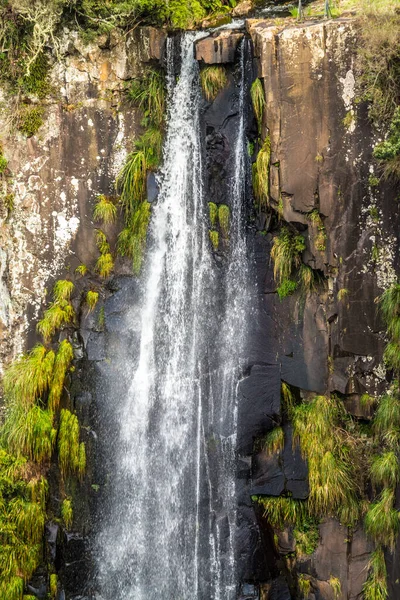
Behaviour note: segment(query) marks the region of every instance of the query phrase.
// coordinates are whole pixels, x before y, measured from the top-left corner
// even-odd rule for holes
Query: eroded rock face
[[[164,53],[166,34],[151,27],[138,30],[126,38],[115,31],[99,39],[97,44],[84,45],[76,32],[65,32],[61,47],[62,59],[55,62],[51,72],[51,83],[55,93],[47,102],[42,126],[36,136],[28,138],[10,128],[8,111],[2,111],[0,126],[3,131],[2,142],[12,179],[11,190],[14,194],[14,208],[9,215],[1,208],[0,216],[0,373],[3,363],[22,351],[26,346],[27,336],[38,319],[46,300],[46,291],[67,265],[71,274],[81,262],[92,268],[98,255],[95,242],[92,214],[97,194],[114,194],[114,181],[129,148],[130,140],[136,129],[135,111],[127,105],[120,106],[126,81],[141,72],[146,62],[162,59]],[[115,232],[111,227],[106,233],[113,239]]]
[[[243,34],[230,31],[222,31],[221,33],[208,37],[197,42],[195,47],[196,59],[202,61],[207,64],[211,64],[234,63],[236,52],[239,42],[243,39]]]

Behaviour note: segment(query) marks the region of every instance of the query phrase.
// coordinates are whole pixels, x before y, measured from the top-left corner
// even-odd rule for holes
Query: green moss
[[[50,592],[50,596],[52,600],[56,600],[55,599],[57,595],[58,587],[58,578],[56,574],[52,574],[51,573],[49,582]]]
[[[6,170],[8,165],[8,161],[7,160],[1,152],[0,155],[0,175],[4,173]]]
[[[293,535],[296,542],[296,555],[300,557],[313,554],[313,552],[317,549],[319,542],[319,525],[318,521],[310,517],[306,518],[293,529]]]
[[[300,596],[303,600],[307,600],[309,596],[311,589],[311,583],[310,576],[300,573],[298,576],[298,587]]]
[[[18,130],[29,138],[35,135],[43,124],[44,108],[40,106],[26,105],[22,106],[19,112],[18,121]]]
[[[45,97],[50,92],[50,87],[48,77],[50,70],[50,66],[48,57],[45,52],[41,52],[30,66],[29,69],[29,73],[24,76],[21,81],[21,85],[22,89],[25,93],[34,95],[41,99]]]
[[[372,187],[376,187],[378,186],[380,182],[379,178],[372,174],[371,174],[368,179],[369,186]]]
[[[282,282],[277,288],[277,292],[279,296],[280,300],[282,300],[287,297],[291,295],[295,292],[297,288],[297,284],[295,281],[287,279]]]
[[[326,242],[327,236],[324,224],[323,223],[322,218],[317,209],[313,209],[307,216],[316,231],[316,234],[314,238],[314,245],[317,250],[322,252],[326,250]]]
[[[225,67],[221,65],[210,65],[202,68],[200,75],[201,86],[205,97],[209,102],[213,101],[222,90],[226,87],[228,80]]]

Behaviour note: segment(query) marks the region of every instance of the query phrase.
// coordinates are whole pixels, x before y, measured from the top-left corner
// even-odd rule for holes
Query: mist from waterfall
[[[130,381],[128,392],[118,399],[119,434],[109,451],[116,454],[116,471],[110,474],[110,504],[97,540],[99,598],[109,600],[235,600],[237,589],[235,558],[236,495],[235,486],[236,463],[235,458],[237,411],[236,388],[245,363],[247,319],[250,308],[250,289],[245,229],[246,186],[248,175],[245,129],[245,103],[246,39],[241,44],[237,135],[229,194],[230,218],[229,240],[224,241],[223,266],[215,262],[209,238],[208,200],[205,191],[204,141],[202,137],[199,69],[193,50],[195,40],[205,34],[187,33],[181,37],[179,61],[173,37],[168,40],[167,57],[169,98],[163,166],[160,175],[160,194],[152,212],[147,257],[141,281],[140,302],[140,342],[134,359],[128,353],[124,367]],[[181,70],[176,78],[175,69],[179,62]]]

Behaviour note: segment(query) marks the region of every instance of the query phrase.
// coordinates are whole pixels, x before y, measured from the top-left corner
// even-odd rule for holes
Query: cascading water
[[[241,49],[240,92],[238,102],[238,126],[229,202],[231,209],[229,242],[225,241],[224,266],[217,266],[212,255],[208,232],[208,208],[204,185],[203,150],[200,117],[200,91],[198,65],[194,58],[193,43],[201,34],[187,34],[181,39],[179,76],[175,82],[173,40],[168,43],[169,110],[160,193],[152,214],[148,254],[142,282],[140,344],[136,361],[130,359],[131,381],[129,392],[121,399],[119,439],[110,451],[117,452],[117,468],[110,483],[113,487],[109,512],[98,539],[98,585],[101,599],[109,600],[231,600],[236,597],[235,548],[235,478],[236,390],[242,367],[246,338],[246,318],[249,308],[249,290],[244,211],[247,179],[245,139],[245,40]]]

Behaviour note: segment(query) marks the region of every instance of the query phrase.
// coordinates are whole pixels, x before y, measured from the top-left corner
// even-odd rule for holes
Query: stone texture
[[[195,51],[196,59],[207,64],[213,64],[232,63],[234,62],[239,42],[243,39],[243,34],[230,31],[222,31],[221,33],[202,39],[195,44]]]

